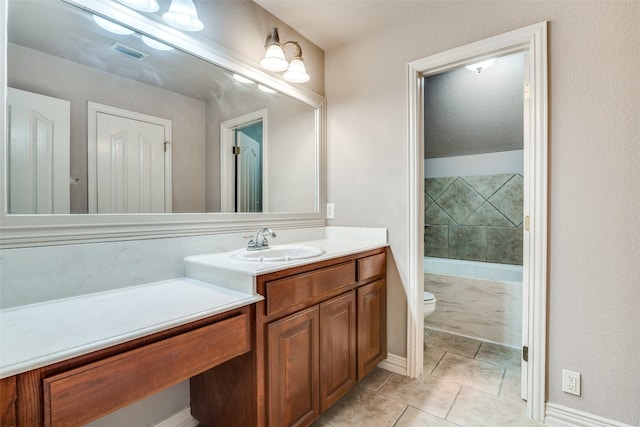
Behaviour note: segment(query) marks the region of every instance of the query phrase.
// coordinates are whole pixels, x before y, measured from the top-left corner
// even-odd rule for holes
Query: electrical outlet
[[[567,393],[572,394],[579,396],[581,395],[581,375],[580,373],[567,370],[562,370],[562,391]]]
[[[335,217],[335,207],[334,203],[327,203],[326,208],[326,213],[327,219],[334,219]]]

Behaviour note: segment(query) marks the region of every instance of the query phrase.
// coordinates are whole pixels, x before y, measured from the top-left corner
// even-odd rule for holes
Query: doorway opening
[[[524,170],[523,131],[524,97],[523,70],[527,68],[528,56],[523,52],[517,52],[423,77],[423,130],[425,148],[424,243],[425,347],[458,350],[445,344],[452,340],[478,350],[471,358],[477,366],[489,362],[505,369],[499,396],[508,399],[526,398],[526,362],[520,358],[520,349],[527,344],[523,339],[523,319],[527,318],[527,307],[522,304],[528,285],[523,278],[523,205]]]
[[[416,377],[422,374],[423,362],[424,328],[423,306],[424,260],[425,191],[424,142],[424,78],[469,65],[491,58],[502,57],[518,52],[525,52],[530,60],[523,70],[524,80],[523,94],[526,99],[523,115],[523,190],[522,234],[523,286],[529,285],[523,292],[523,339],[527,352],[528,362],[523,370],[526,389],[528,415],[538,421],[544,421],[546,360],[546,310],[547,214],[547,89],[546,56],[546,22],[493,37],[408,63],[409,107],[409,225],[409,278],[407,376]]]
[[[268,198],[267,189],[267,154],[267,110],[264,109],[226,121],[221,124],[221,204],[222,212],[268,212],[267,202]]]

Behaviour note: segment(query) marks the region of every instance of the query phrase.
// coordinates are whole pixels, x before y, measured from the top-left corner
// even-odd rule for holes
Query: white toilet
[[[427,317],[435,311],[437,301],[434,294],[430,293],[431,292],[424,291],[423,295],[424,299],[424,315],[425,321]]]

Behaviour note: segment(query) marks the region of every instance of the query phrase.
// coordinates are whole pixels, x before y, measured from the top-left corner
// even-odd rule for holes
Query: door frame
[[[524,265],[529,266],[522,272],[529,278],[528,301],[528,324],[527,407],[527,414],[536,421],[544,422],[546,391],[547,255],[548,154],[547,35],[547,21],[475,42],[408,63],[408,155],[409,171],[408,247],[409,261],[407,327],[407,376],[412,377],[421,376],[423,367],[423,300],[422,296],[424,279],[423,265],[424,249],[423,239],[424,209],[424,147],[422,127],[423,119],[423,90],[422,77],[436,74],[476,62],[482,58],[524,51],[529,52],[530,100],[529,116],[525,118],[524,162],[525,178],[524,194],[529,203],[525,208],[524,216],[529,218],[529,231],[524,230],[523,247]]]
[[[158,125],[163,126],[165,130],[164,179],[164,197],[165,213],[172,213],[172,121],[167,119],[124,109],[94,102],[88,100],[87,105],[87,126],[88,140],[87,138],[88,177],[87,181],[88,187],[88,214],[97,214],[97,117],[98,113],[104,113],[134,120],[143,121]]]
[[[262,212],[268,212],[268,116],[268,109],[263,109],[249,113],[222,122],[220,126],[220,178],[221,212],[234,212],[234,206],[235,191],[234,186],[234,178],[235,168],[234,163],[229,155],[234,144],[234,130],[239,127],[262,121],[263,132],[262,145]]]

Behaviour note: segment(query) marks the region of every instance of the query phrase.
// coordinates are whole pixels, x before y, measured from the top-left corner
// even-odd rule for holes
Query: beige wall
[[[545,20],[549,21],[549,246],[548,401],[632,425],[640,424],[640,270],[640,165],[640,86],[638,82],[640,34],[640,1],[593,2],[424,2],[424,14],[356,42],[325,52],[326,94],[328,101],[328,201],[336,204],[336,219],[329,224],[388,227],[393,263],[389,283],[389,352],[406,356],[406,320],[408,184],[406,64],[413,60]],[[561,392],[561,369],[570,369],[583,374],[583,396],[578,398]],[[354,187],[360,196],[354,197]]]

